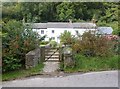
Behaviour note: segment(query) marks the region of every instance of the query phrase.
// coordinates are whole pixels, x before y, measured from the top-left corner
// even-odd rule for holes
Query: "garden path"
[[[59,53],[57,49],[49,49],[49,50],[47,50],[47,52],[46,52],[47,54],[45,55],[45,59],[46,61],[44,63],[45,66],[44,66],[44,68],[43,68],[43,73],[46,73],[49,74],[49,73],[54,73],[54,72],[57,72],[57,70],[59,69]],[[57,51],[56,51],[57,50]],[[53,54],[53,55],[52,54]],[[52,56],[51,56],[52,55]]]
[[[59,68],[59,62],[44,62],[45,66],[44,65],[43,72],[46,73],[50,73],[57,72],[57,71]]]

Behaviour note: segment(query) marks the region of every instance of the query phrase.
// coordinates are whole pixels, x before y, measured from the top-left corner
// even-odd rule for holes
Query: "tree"
[[[5,22],[7,22],[12,19],[18,20],[22,20],[23,18],[23,16],[21,12],[22,12],[21,8],[21,6],[22,8],[21,3],[11,2],[10,3],[6,2],[4,4],[3,2],[2,9],[2,20]]]
[[[95,16],[99,22],[104,22],[108,23],[114,21],[118,21],[118,3],[112,2],[78,2],[80,3],[76,2],[38,2],[40,3],[32,2],[23,2],[25,3],[17,2],[13,2],[7,3],[6,1],[4,4],[3,2],[2,11],[3,21],[9,21],[11,19],[22,20],[24,17],[26,23],[27,22],[43,22],[60,21],[69,21],[67,20],[72,19],[74,21],[91,21],[94,15]]]
[[[60,21],[68,21],[70,19],[74,19],[75,15],[75,11],[74,8],[73,10],[74,6],[72,3],[64,2],[60,4],[57,6],[57,17],[59,20]]]
[[[32,2],[24,2],[26,3],[22,3],[22,11],[23,17],[25,20],[25,22],[40,22],[41,20],[41,16],[40,16],[42,11],[43,5],[44,4],[35,2],[34,3]]]

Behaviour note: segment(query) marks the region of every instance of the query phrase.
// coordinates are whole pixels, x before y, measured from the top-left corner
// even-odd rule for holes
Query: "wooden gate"
[[[63,48],[58,47],[54,48],[49,47],[51,48],[41,47],[41,57],[44,62],[49,61],[50,62],[54,61],[52,62],[58,62],[62,60],[62,51],[61,53],[62,49]]]

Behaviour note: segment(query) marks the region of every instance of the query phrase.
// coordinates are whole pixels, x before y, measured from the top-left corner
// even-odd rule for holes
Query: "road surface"
[[[57,76],[51,77],[36,77],[26,78],[21,80],[19,79],[20,80],[15,80],[11,81],[3,82],[3,87],[118,87],[118,71],[116,70],[114,71],[109,71],[95,72],[80,74],[79,73],[72,75],[67,76],[63,76],[55,77]]]

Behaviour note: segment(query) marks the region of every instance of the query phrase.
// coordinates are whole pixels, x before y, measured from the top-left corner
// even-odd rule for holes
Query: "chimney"
[[[95,19],[92,19],[92,21],[95,25],[96,22]]]
[[[73,20],[69,19],[69,23],[72,23],[72,21]]]
[[[94,24],[95,28],[96,30],[97,28],[97,26],[95,18],[94,20],[93,18],[91,22]]]

